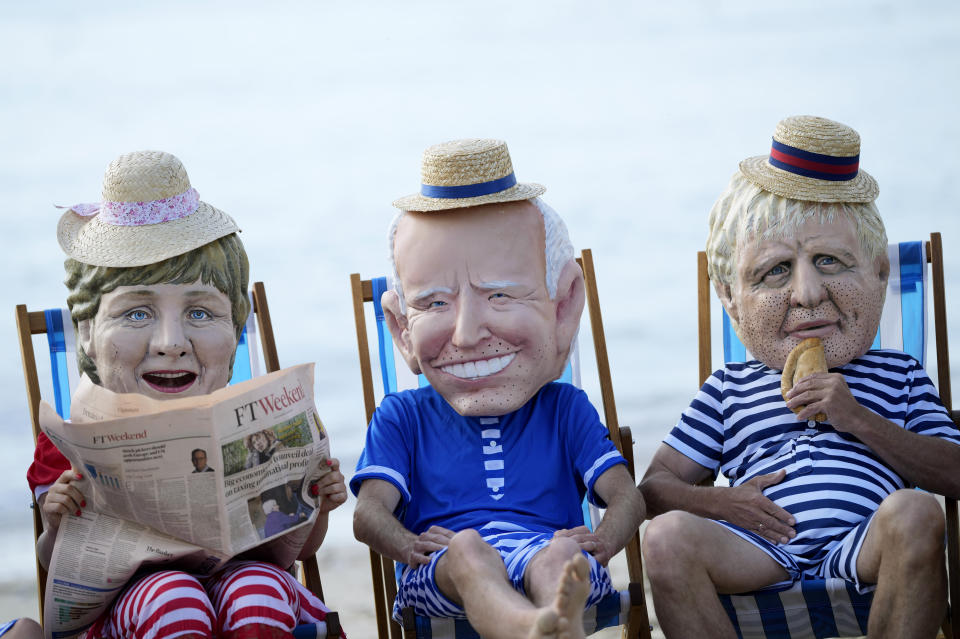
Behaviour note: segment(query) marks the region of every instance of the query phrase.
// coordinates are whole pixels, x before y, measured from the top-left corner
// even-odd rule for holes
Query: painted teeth
[[[489,359],[449,365],[441,367],[441,371],[463,379],[475,379],[484,377],[498,373],[509,365],[516,356],[516,352],[503,356]]]
[[[186,372],[182,372],[178,373],[169,372],[167,373],[149,373],[150,376],[164,378],[173,379],[185,376],[191,374]]]

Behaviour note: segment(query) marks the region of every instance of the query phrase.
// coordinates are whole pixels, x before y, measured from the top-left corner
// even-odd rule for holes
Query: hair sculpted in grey
[[[551,300],[556,297],[559,278],[563,268],[570,260],[574,259],[574,250],[565,224],[555,210],[538,197],[530,200],[542,214],[545,236],[545,244],[546,286]],[[395,236],[399,223],[407,211],[400,211],[395,216],[388,230],[389,255],[391,266],[391,276],[390,285],[399,297],[402,312],[407,312],[401,283],[396,268]]]

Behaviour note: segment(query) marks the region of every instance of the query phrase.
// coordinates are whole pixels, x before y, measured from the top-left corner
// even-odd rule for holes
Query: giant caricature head
[[[459,414],[467,416],[497,416],[519,409],[544,385],[560,376],[577,330],[584,302],[583,278],[564,225],[557,214],[537,197],[545,190],[541,185],[516,183],[506,144],[496,140],[459,140],[430,147],[424,154],[421,193],[394,202],[401,211],[390,228],[390,249],[395,271],[394,289],[383,294],[382,301],[389,329],[411,371],[424,374],[429,382]]]
[[[74,206],[63,215],[58,226],[58,240],[69,257],[66,261],[68,304],[76,329],[79,369],[95,382],[115,392],[135,392],[162,399],[204,394],[225,386],[230,379],[235,349],[250,307],[247,294],[249,264],[234,221],[226,214],[200,200],[179,160],[168,153],[147,151],[125,154],[112,162],[105,173],[102,203]]]
[[[742,341],[752,355],[771,368],[782,369],[790,351],[806,337],[819,337],[823,341],[828,367],[840,366],[865,353],[873,342],[879,323],[889,271],[884,227],[874,202],[879,191],[875,180],[859,167],[860,138],[856,132],[845,125],[821,118],[802,116],[784,119],[777,126],[770,155],[745,159],[711,212],[707,249],[710,278]]]

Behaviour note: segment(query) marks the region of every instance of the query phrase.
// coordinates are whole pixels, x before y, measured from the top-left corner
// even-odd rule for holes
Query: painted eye
[[[788,271],[786,265],[781,263],[777,265],[771,269],[767,273],[768,276],[775,276],[784,274]]]
[[[147,312],[141,309],[137,309],[131,311],[126,314],[127,319],[135,321],[142,321],[147,320],[149,316]]]
[[[201,309],[191,309],[188,314],[190,319],[195,320],[202,320],[210,318],[210,314]]]
[[[497,292],[491,294],[488,299],[503,299],[508,298],[506,294],[501,292]]]
[[[839,261],[832,256],[826,255],[821,255],[816,258],[816,264],[822,266],[837,264]]]
[[[434,300],[429,303],[428,308],[438,308],[446,306],[448,304],[444,301],[440,300]]]

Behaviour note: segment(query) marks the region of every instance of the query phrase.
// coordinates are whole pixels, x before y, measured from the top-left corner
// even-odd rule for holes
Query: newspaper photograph
[[[84,478],[76,483],[89,505],[78,515],[63,516],[48,573],[44,627],[47,638],[74,637],[91,625],[136,573],[155,566],[186,571],[201,578],[218,572],[230,558],[243,553],[285,568],[293,564],[315,523],[317,501],[309,488],[328,472],[329,442],[313,400],[314,364],[303,364],[265,375],[203,396],[162,401],[135,394],[116,394],[83,377],[72,400],[70,421],[63,421],[51,406],[41,403],[41,428]]]

